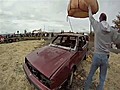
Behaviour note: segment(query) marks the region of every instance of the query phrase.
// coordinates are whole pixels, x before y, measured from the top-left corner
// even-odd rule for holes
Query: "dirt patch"
[[[45,41],[43,40],[35,40],[31,41],[25,41],[12,43],[6,44],[0,44],[0,90],[33,90],[30,85],[26,79],[23,69],[22,64],[23,66],[25,56],[29,53],[36,49],[36,48],[41,47],[45,44]],[[120,79],[119,74],[120,76],[120,69],[119,71],[120,65],[120,54],[116,55],[116,54],[111,53],[110,62],[109,70],[108,71],[108,75],[105,86],[105,90],[120,90]],[[82,62],[82,63],[78,69],[78,70],[75,74],[72,90],[82,90],[83,86],[84,88],[84,83],[86,79],[86,77],[89,71],[91,63],[90,56],[87,61]],[[92,90],[96,90],[94,89],[98,83],[99,79],[99,71],[98,69],[93,80],[94,81],[93,84]]]

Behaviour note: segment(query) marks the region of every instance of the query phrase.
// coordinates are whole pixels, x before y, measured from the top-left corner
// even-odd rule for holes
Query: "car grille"
[[[45,76],[41,73],[34,67],[32,65],[27,59],[26,57],[25,59],[25,63],[29,69],[31,73],[32,73],[35,78],[36,78],[42,83],[49,88],[50,88],[50,80]]]

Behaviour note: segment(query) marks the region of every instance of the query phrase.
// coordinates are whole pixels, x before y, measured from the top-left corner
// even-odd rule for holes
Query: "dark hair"
[[[106,21],[107,19],[107,17],[105,13],[101,13],[100,18],[99,16],[100,23],[102,21]]]

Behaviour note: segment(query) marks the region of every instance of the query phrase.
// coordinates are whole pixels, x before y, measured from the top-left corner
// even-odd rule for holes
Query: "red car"
[[[0,43],[3,43],[5,39],[5,37],[1,35],[0,36]]]
[[[60,34],[53,40],[51,44],[42,48],[40,48],[33,52],[29,54],[25,57],[25,62],[23,66],[24,70],[26,74],[27,78],[32,85],[39,90],[56,90],[60,89],[63,84],[67,81],[69,86],[72,84],[73,74],[77,68],[79,64],[82,60],[86,58],[88,47],[88,41],[86,41],[86,39],[84,35],[78,34],[71,34],[65,33],[67,34]]]

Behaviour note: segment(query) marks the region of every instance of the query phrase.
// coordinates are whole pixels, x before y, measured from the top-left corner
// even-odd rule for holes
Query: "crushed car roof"
[[[81,34],[69,33],[64,33],[60,34],[57,35],[59,35],[63,36],[61,35],[68,36],[80,36],[78,37],[83,36],[85,36]]]

